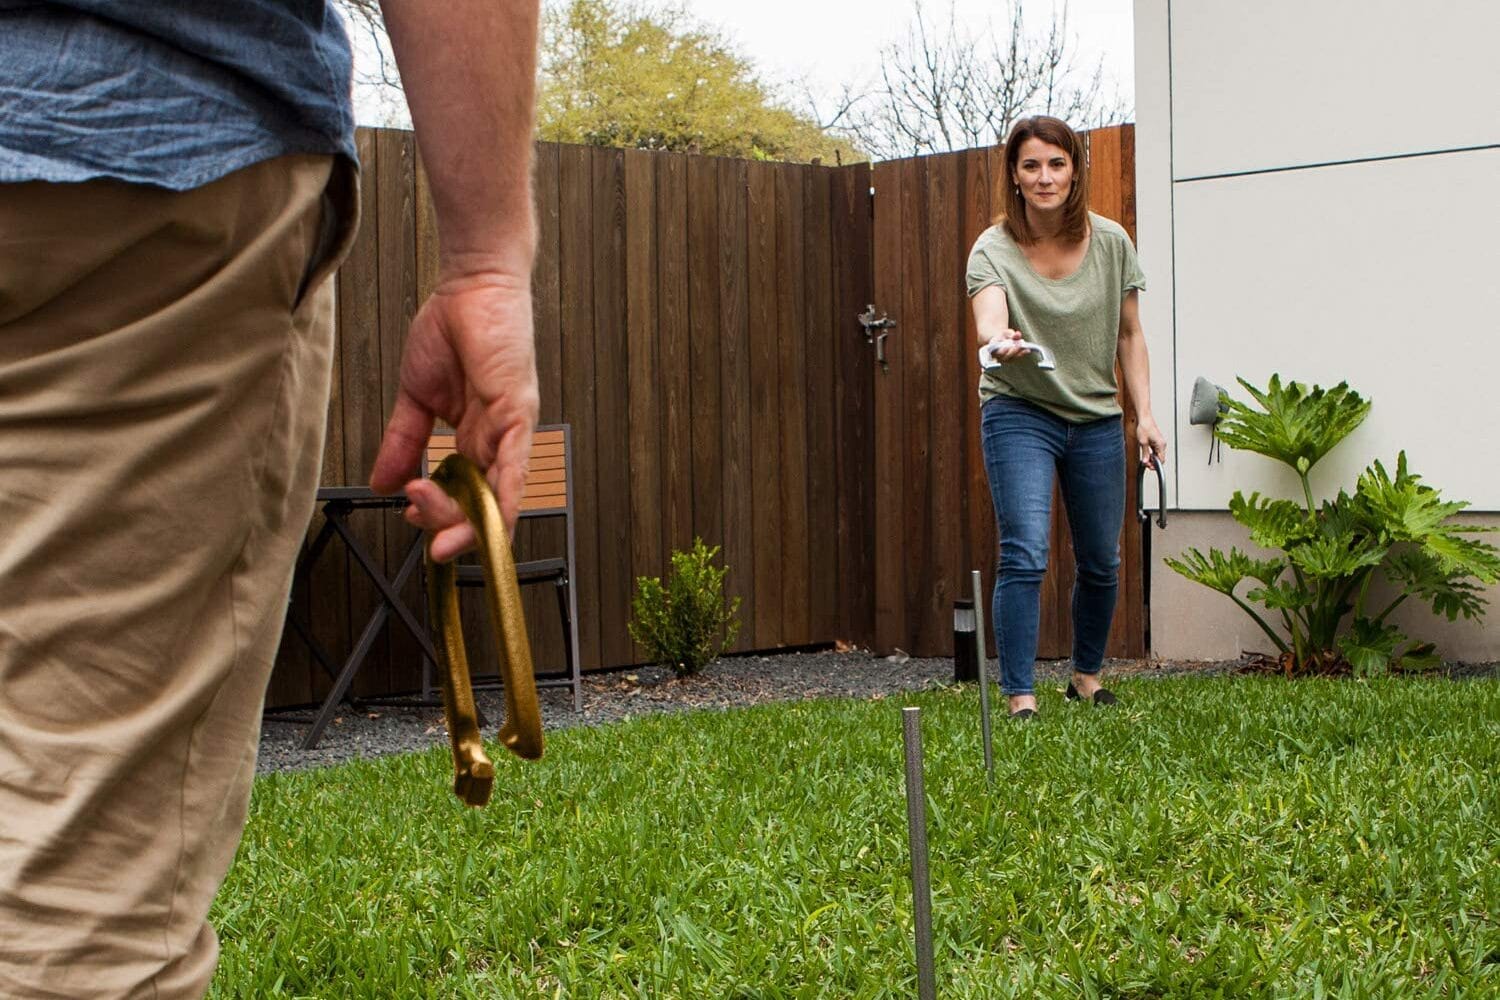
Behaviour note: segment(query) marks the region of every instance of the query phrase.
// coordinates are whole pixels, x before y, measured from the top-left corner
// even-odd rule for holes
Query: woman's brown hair
[[[993,221],[1002,226],[1017,244],[1035,243],[1036,237],[1027,222],[1024,199],[1013,179],[1021,147],[1028,139],[1035,138],[1063,149],[1072,161],[1073,175],[1071,190],[1063,207],[1063,221],[1060,235],[1064,240],[1075,243],[1084,239],[1087,232],[1088,198],[1088,175],[1086,150],[1080,136],[1062,120],[1048,116],[1034,116],[1017,121],[1006,140],[1003,175],[995,180],[994,198],[1003,207]]]

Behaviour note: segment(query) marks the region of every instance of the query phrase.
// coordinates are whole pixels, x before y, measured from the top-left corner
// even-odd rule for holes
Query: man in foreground
[[[235,852],[246,817],[265,689],[280,637],[293,564],[312,510],[321,461],[333,341],[331,275],[354,235],[357,207],[348,40],[331,5],[253,0],[232,4],[77,2],[14,5],[0,1],[0,550],[0,995],[10,998],[202,997],[218,957],[206,912]],[[472,544],[473,533],[452,503],[426,482],[407,483],[436,416],[457,427],[459,447],[481,466],[513,526],[538,407],[528,287],[535,238],[529,185],[537,0],[461,0],[438,6],[389,0],[382,4],[433,190],[441,246],[440,282],[411,325],[396,402],[371,481],[381,491],[409,488],[409,520],[433,532],[433,556],[447,560]]]

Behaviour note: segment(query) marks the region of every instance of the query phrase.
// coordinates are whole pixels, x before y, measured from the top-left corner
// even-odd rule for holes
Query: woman
[[[1124,443],[1114,364],[1118,357],[1137,421],[1136,442],[1142,462],[1162,461],[1167,444],[1151,413],[1147,349],[1139,320],[1137,292],[1145,287],[1134,248],[1120,225],[1088,211],[1087,163],[1079,136],[1065,123],[1052,117],[1033,117],[1017,123],[1005,144],[1005,174],[996,184],[1003,210],[972,248],[966,274],[981,346],[989,356],[980,386],[984,459],[1001,538],[1001,559],[991,610],[1011,717],[1022,719],[1036,715],[1033,675],[1040,613],[1040,586],[1046,569],[1054,476],[1059,477],[1078,564],[1072,598],[1073,674],[1066,696],[1100,705],[1116,702],[1098,678],[1115,604],[1125,489]],[[1046,349],[1056,368],[1042,368],[1023,339]]]

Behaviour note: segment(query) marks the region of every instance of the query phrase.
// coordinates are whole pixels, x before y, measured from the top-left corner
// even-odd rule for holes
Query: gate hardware
[[[866,312],[858,316],[858,321],[863,328],[867,344],[874,344],[876,348],[876,360],[884,371],[888,372],[889,368],[885,353],[885,340],[890,334],[890,330],[898,325],[895,321],[890,319],[883,312],[878,320],[875,316],[875,306],[868,303]],[[871,331],[880,330],[878,334]]]

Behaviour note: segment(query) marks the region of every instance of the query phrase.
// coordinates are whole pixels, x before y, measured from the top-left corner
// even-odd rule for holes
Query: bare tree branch
[[[372,101],[378,106],[377,117],[380,124],[409,127],[409,114],[406,109],[403,86],[386,31],[379,0],[336,0],[336,6],[344,17],[357,53],[371,58],[355,58],[356,69],[353,81],[358,92],[363,96],[362,105]]]
[[[796,100],[807,110],[809,119],[815,123],[820,130],[837,132],[845,129],[860,103],[869,96],[850,84],[843,85],[839,93],[833,96],[826,106],[807,79],[797,81],[795,88]]]
[[[1073,55],[1074,41],[1067,28],[1068,8],[1053,14],[1044,31],[1033,35],[1025,30],[1022,0],[1011,0],[1006,28],[973,32],[961,28],[951,1],[945,19],[933,19],[922,0],[913,0],[913,19],[903,39],[883,47],[879,81],[867,94],[855,95],[846,88],[835,117],[818,117],[825,128],[842,132],[876,158],[893,158],[998,144],[1014,122],[1027,114],[1044,113],[1064,118],[1080,128],[1123,122],[1130,110],[1115,88],[1107,86],[1102,57],[1094,66],[1080,66]]]

